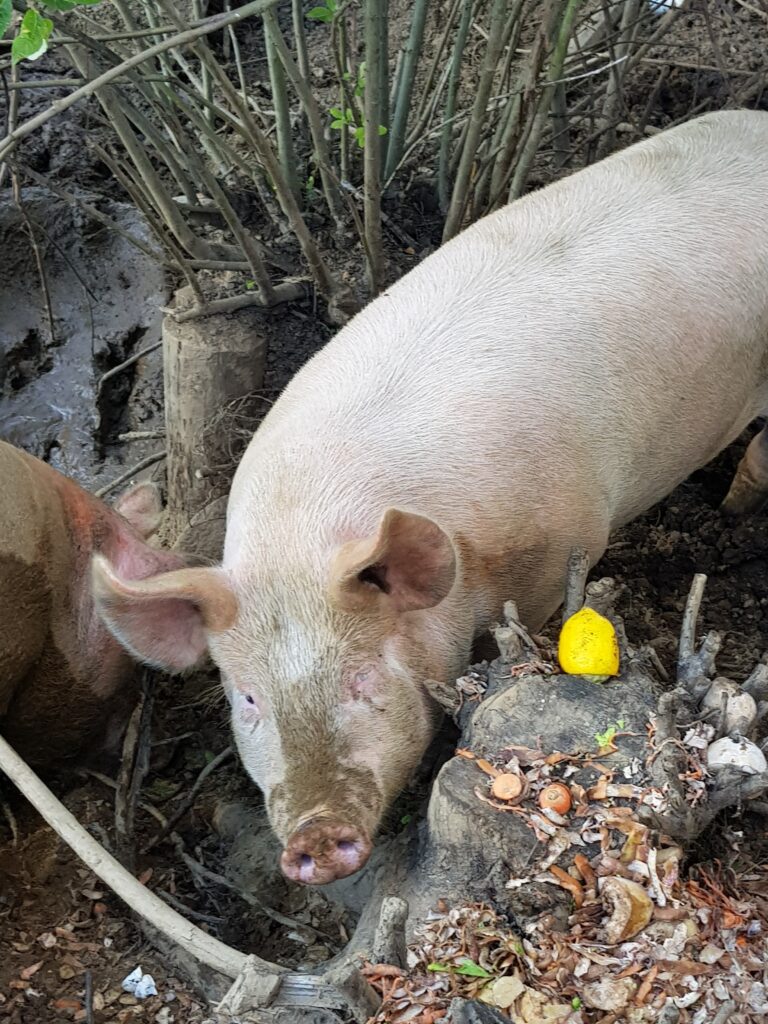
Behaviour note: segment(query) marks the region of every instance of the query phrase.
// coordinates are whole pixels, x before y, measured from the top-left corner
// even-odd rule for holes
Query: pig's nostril
[[[355,849],[355,843],[349,840],[342,840],[337,843],[338,849],[344,853],[351,852]]]
[[[313,862],[313,858],[308,854],[302,854],[300,858],[300,865],[303,867],[307,867],[311,866]]]

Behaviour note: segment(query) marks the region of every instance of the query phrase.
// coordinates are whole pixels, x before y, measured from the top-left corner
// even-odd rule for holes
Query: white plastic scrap
[[[698,723],[689,729],[683,737],[682,742],[685,746],[700,750],[705,750],[714,737],[715,731],[713,727],[704,723]]]
[[[648,0],[650,9],[655,15],[660,16],[666,14],[672,9],[681,6],[683,0]]]
[[[768,1013],[768,999],[765,986],[760,982],[754,982],[749,990],[747,999],[750,1007],[753,1011],[762,1015]]]
[[[154,979],[150,974],[144,974],[141,966],[139,966],[122,980],[121,986],[123,990],[139,999],[144,999],[158,994]]]

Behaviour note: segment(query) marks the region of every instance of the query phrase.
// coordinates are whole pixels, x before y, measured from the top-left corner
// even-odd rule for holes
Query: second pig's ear
[[[376,533],[366,538],[345,543],[336,553],[331,570],[332,598],[338,606],[350,611],[382,609],[404,612],[430,608],[440,603],[452,589],[456,577],[457,565],[456,554],[452,541],[442,528],[430,518],[390,507],[384,514]]]
[[[207,633],[227,630],[235,624],[238,614],[237,600],[222,570],[205,568],[184,568],[139,580],[124,580],[103,556],[95,555],[92,560],[91,575],[94,602],[100,618],[122,646],[138,660],[176,673],[195,666],[207,651]]]
[[[133,526],[144,540],[156,533],[162,518],[163,509],[159,488],[152,482],[140,482],[129,489],[117,500],[114,506],[115,510]]]

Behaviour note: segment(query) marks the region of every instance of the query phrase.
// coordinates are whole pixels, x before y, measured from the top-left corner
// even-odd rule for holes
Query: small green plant
[[[616,722],[614,725],[608,726],[604,732],[595,734],[595,739],[598,745],[601,749],[611,745],[617,733],[625,728],[626,723],[623,719]]]
[[[15,65],[22,60],[35,61],[47,51],[49,39],[53,30],[53,21],[44,17],[35,9],[29,6],[23,15],[16,35],[12,42],[11,51],[12,64]],[[79,6],[94,5],[101,0],[39,0],[44,6],[56,11],[67,12]],[[4,35],[11,23],[13,13],[12,0],[0,0],[0,36]]]
[[[324,0],[324,3],[311,9],[307,14],[308,19],[329,23],[332,21],[338,10],[337,0]]]
[[[364,125],[356,123],[355,116],[351,108],[343,109],[336,107],[330,109],[329,114],[333,119],[331,122],[331,128],[339,131],[346,130],[353,135],[358,145],[362,149],[365,145],[365,129]],[[382,125],[378,125],[378,133],[381,137],[387,134],[387,128]]]
[[[356,83],[353,90],[354,94],[357,98],[362,98],[365,87],[365,74],[366,64],[364,60],[359,64],[358,69]],[[348,70],[344,72],[343,77],[344,82],[351,82],[352,78],[352,72]]]

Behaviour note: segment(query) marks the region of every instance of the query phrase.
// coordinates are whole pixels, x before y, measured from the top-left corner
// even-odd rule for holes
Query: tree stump
[[[250,309],[180,322],[173,315],[188,306],[192,299],[190,288],[184,288],[176,293],[174,309],[166,314],[163,325],[163,337],[168,486],[168,509],[163,531],[164,538],[209,557],[217,557],[223,540],[225,493],[239,453],[229,452],[225,446],[226,431],[215,429],[223,413],[233,402],[259,391],[263,386],[266,346],[258,310]],[[203,543],[185,543],[190,527],[205,531]]]

